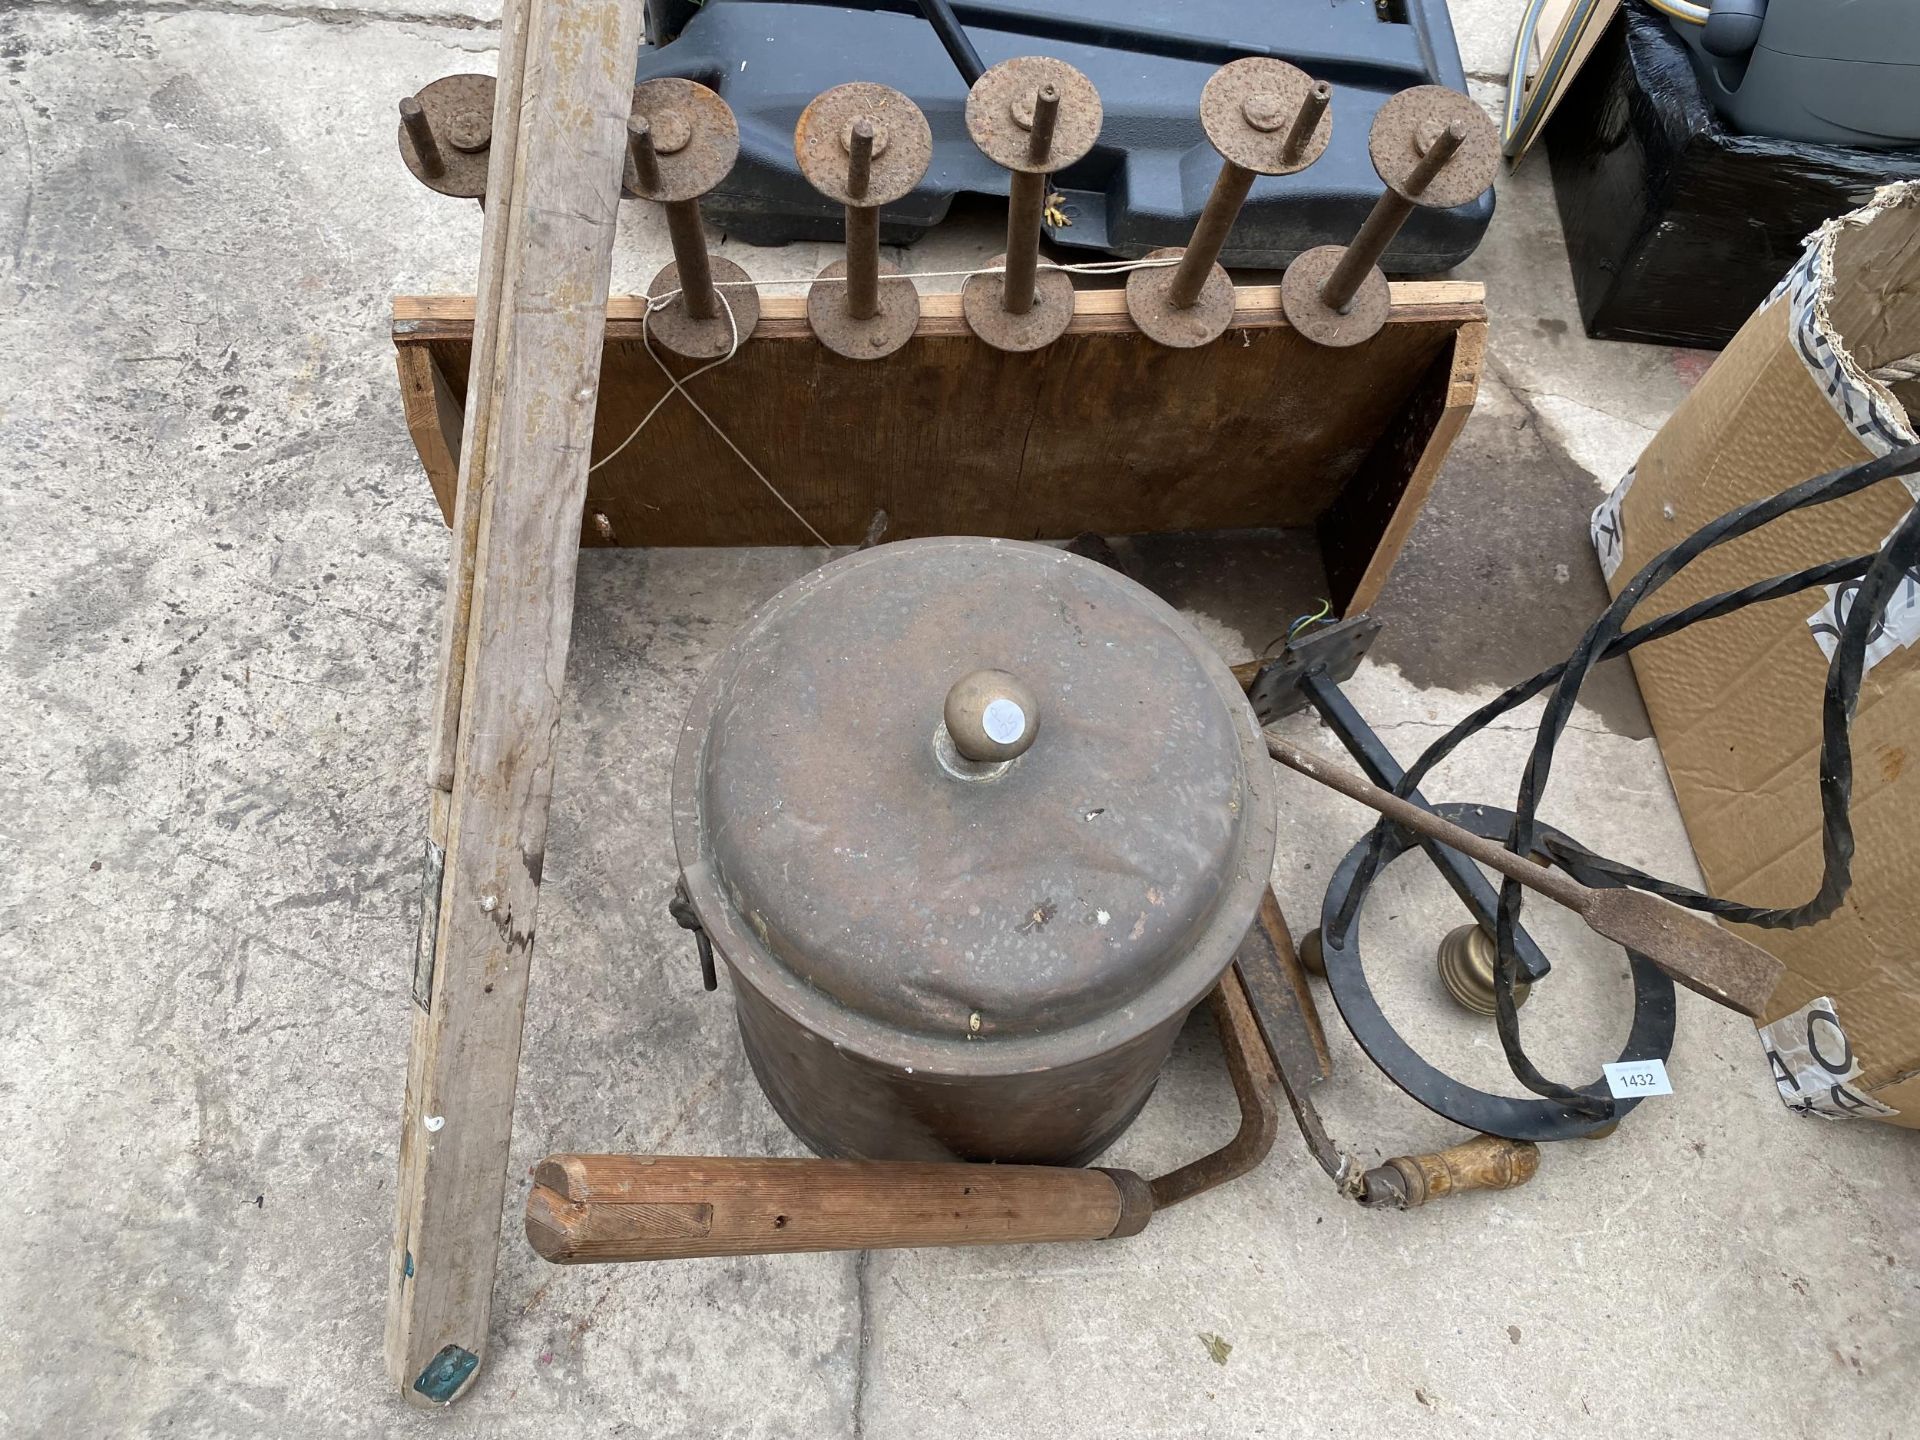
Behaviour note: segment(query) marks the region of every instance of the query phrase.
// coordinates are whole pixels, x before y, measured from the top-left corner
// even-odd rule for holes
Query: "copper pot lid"
[[[1251,709],[1225,665],[1175,610],[1115,570],[1048,546],[975,537],[891,543],[832,562],[779,593],[747,624],[719,660],[691,711],[675,769],[674,840],[696,910],[724,956],[746,980],[831,1040],[859,1043],[868,1026],[989,1049],[1086,1026],[1104,1047],[1151,1028],[1206,993],[1250,924],[1273,860],[1274,824],[1270,769]]]

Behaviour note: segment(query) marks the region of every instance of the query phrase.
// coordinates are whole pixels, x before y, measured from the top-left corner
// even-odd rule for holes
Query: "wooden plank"
[[[1120,290],[1081,290],[1066,338],[1035,355],[1004,356],[970,337],[954,295],[925,295],[917,340],[885,362],[861,364],[826,353],[810,339],[801,296],[767,297],[759,331],[734,360],[692,382],[703,405],[809,521],[835,543],[858,543],[877,508],[889,511],[892,538],[956,532],[1059,539],[1090,528],[1113,534],[1311,524],[1335,500],[1395,411],[1461,327],[1484,318],[1479,285],[1422,281],[1394,286],[1395,307],[1385,332],[1370,344],[1336,352],[1309,345],[1286,325],[1275,286],[1241,287],[1234,330],[1212,347],[1178,352],[1153,345],[1133,329]],[[582,544],[809,544],[811,536],[686,403],[669,398],[640,438],[592,475]],[[596,457],[607,458],[668,391],[667,380],[640,340],[644,301],[612,301]],[[457,391],[466,362],[466,303],[459,296],[395,300],[395,343],[430,348]]]
[[[444,870],[415,1025],[402,1136],[398,1216],[388,1330],[389,1372],[410,1402],[445,1404],[469,1388],[485,1351],[530,959],[534,944],[559,708],[568,643],[587,455],[591,442],[622,158],[641,8],[637,0],[508,0],[480,280],[498,328],[482,337],[493,363],[471,395],[456,527],[451,629],[463,642],[447,646],[442,695],[457,694],[450,792],[433,787],[430,826],[445,825]],[[460,624],[464,527],[472,532],[464,624]]]
[[[455,1279],[437,1283],[461,1295],[462,1304],[446,1311],[457,1315],[472,1308],[474,1291],[490,1306],[492,1256],[498,1235],[449,1239],[445,1260],[429,1264],[422,1224],[434,1178],[430,1173],[431,1146],[423,1131],[441,1035],[432,1016],[444,873],[471,608],[472,581],[482,502],[487,495],[494,376],[501,305],[511,298],[503,278],[516,237],[509,225],[521,198],[515,184],[523,125],[529,5],[518,0],[504,6],[489,160],[489,179],[495,201],[485,209],[473,326],[480,361],[462,368],[452,407],[410,408],[410,431],[438,419],[442,439],[434,459],[421,448],[430,476],[441,455],[461,456],[454,497],[437,496],[453,534],[429,739],[428,816],[420,927],[414,963],[412,1015],[385,1342],[390,1377],[410,1402],[428,1401],[430,1388],[449,1401],[469,1384],[485,1351],[450,1340],[439,1350],[420,1336],[445,1327],[422,1310],[443,1304],[439,1289],[424,1292],[415,1283],[419,1269],[456,1271]],[[447,1346],[472,1360],[465,1376],[445,1372],[430,1382],[421,1355],[439,1356]],[[433,361],[429,371],[450,391],[443,368]],[[470,389],[475,402],[460,410]]]
[[[495,109],[489,152],[489,191],[493,203],[484,207],[479,277],[471,320],[472,351],[460,368],[457,399],[463,405],[469,392],[490,401],[503,333],[501,309],[511,299],[504,277],[519,236],[515,223],[522,194],[515,185],[524,130],[528,0],[518,0],[503,7],[501,51],[495,89]],[[445,429],[446,447],[466,461],[452,506],[440,501],[453,533],[429,751],[429,784],[442,797],[450,797],[469,628],[473,570],[481,510],[494,457],[491,447],[493,404],[479,403],[466,407],[463,433],[454,445],[455,427]],[[429,843],[443,848],[450,799],[436,798],[431,810],[437,824]],[[445,385],[448,373],[437,361],[433,368]]]
[[[1432,359],[1424,377],[1388,427],[1381,434],[1351,480],[1321,518],[1318,526],[1336,611],[1350,615],[1373,607],[1451,448],[1474,405],[1484,353],[1485,321],[1463,323],[1454,335],[1452,344]]]
[[[1390,284],[1392,308],[1390,323],[1485,320],[1485,286],[1477,281],[1397,281]],[[392,327],[397,344],[467,337],[475,317],[474,297],[458,295],[393,296]],[[1122,288],[1086,288],[1075,291],[1075,314],[1066,333],[1137,333],[1127,313]],[[810,338],[804,295],[762,295],[761,321],[752,339]],[[922,293],[917,336],[972,336],[963,321],[958,292]],[[1285,324],[1277,286],[1244,285],[1236,287],[1235,324]],[[647,302],[644,296],[611,296],[608,301],[607,332],[608,340],[638,340]]]
[[[457,528],[457,497],[461,481],[460,442],[463,421],[459,400],[429,349],[421,346],[399,346],[395,353],[401,389],[404,418],[446,523]],[[470,582],[471,547],[461,545],[456,570],[464,572],[463,591]]]
[[[811,1159],[608,1155],[550,1156],[536,1168],[524,1215],[528,1240],[546,1260],[567,1264],[905,1247],[1036,1243],[1103,1239],[1113,1234],[1125,1211],[1121,1188],[1106,1170],[1048,1166]]]

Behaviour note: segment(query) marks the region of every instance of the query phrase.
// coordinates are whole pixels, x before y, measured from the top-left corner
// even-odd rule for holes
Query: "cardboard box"
[[[1820,473],[1915,442],[1908,407],[1920,406],[1920,381],[1876,382],[1866,372],[1920,352],[1920,182],[1884,187],[1869,205],[1822,227],[1776,293],[1751,317],[1594,517],[1594,541],[1614,594],[1652,557],[1724,512]],[[1852,888],[1838,913],[1818,925],[1796,931],[1741,929],[1789,969],[1761,1032],[1783,1098],[1794,1108],[1828,1115],[1869,1116],[1920,1129],[1920,645],[1920,587],[1910,575],[1872,646],[1852,731],[1855,852]],[[1822,867],[1817,768],[1827,651],[1848,598],[1845,586],[1760,604],[1633,651],[1633,662],[1697,857],[1712,893],[1767,907],[1800,904],[1816,891]],[[1875,549],[1914,502],[1912,477],[1789,516],[1702,556],[1636,611],[1635,622],[1768,576]]]

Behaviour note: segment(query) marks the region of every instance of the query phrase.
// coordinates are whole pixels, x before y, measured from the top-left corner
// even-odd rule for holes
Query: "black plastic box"
[[[1333,85],[1331,143],[1316,162],[1297,174],[1257,178],[1220,256],[1229,267],[1282,268],[1307,249],[1351,239],[1381,191],[1367,142],[1379,106],[1405,88],[1432,83],[1467,89],[1445,0],[994,0],[966,0],[957,13],[987,65],[1021,55],[1047,55],[1082,69],[1101,94],[1104,121],[1092,152],[1051,179],[1066,220],[1045,230],[1054,245],[1133,257],[1186,243],[1222,163],[1201,128],[1198,110],[1204,85],[1219,65],[1254,54],[1282,57]],[[963,119],[968,86],[911,0],[649,0],[651,42],[638,53],[637,81],[673,75],[710,86],[730,103],[739,124],[740,152],[734,171],[701,201],[709,225],[751,245],[841,239],[843,208],[820,194],[797,171],[793,131],[802,108],[819,93],[847,81],[881,82],[904,92],[923,109],[934,137],[932,162],[922,182],[881,216],[883,244],[911,244],[943,219],[957,197],[1006,195],[1009,173],[987,159],[969,138]],[[1432,275],[1470,257],[1495,212],[1491,190],[1459,208],[1416,210],[1382,259],[1389,275]]]
[[[1808,233],[1868,201],[1881,184],[1920,177],[1920,152],[1863,150],[1752,137],[1729,131],[1701,94],[1687,51],[1664,18],[1628,4],[1603,37],[1548,123],[1545,139],[1582,319],[1589,336],[1719,349],[1727,342],[1798,258]]]

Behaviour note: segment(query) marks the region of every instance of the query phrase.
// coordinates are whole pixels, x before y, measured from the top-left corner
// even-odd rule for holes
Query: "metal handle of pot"
[[[534,1249],[551,1263],[578,1264],[775,1253],[1105,1239],[1137,1234],[1154,1210],[1147,1182],[1130,1171],[1037,1166],[800,1159],[555,1155],[537,1165],[525,1212],[525,1231]]]

